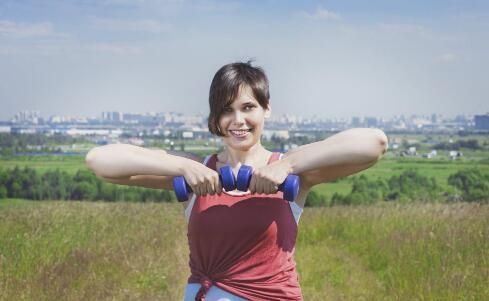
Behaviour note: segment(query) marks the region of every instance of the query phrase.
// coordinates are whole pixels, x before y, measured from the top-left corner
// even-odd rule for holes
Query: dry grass
[[[181,300],[189,271],[186,225],[180,204],[92,203],[88,202],[42,202],[10,201],[0,200],[0,300]],[[489,277],[489,205],[461,204],[427,204],[397,206],[390,204],[360,207],[307,208],[301,219],[299,236],[296,248],[296,259],[305,300],[488,300],[489,296],[487,285]]]

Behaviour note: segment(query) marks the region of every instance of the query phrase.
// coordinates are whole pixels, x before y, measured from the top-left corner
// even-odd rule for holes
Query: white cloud
[[[169,24],[165,24],[160,22],[156,20],[149,19],[135,20],[124,20],[112,19],[92,18],[92,24],[98,28],[107,30],[120,31],[136,31],[154,33],[159,33],[168,32],[172,30],[173,26]]]
[[[302,14],[306,17],[311,19],[315,19],[330,20],[337,21],[342,19],[340,15],[339,14],[329,10],[318,7],[315,12],[311,13],[305,12]]]
[[[11,37],[21,38],[28,37],[48,37],[46,36],[66,37],[66,34],[57,33],[54,31],[52,23],[48,22],[34,23],[18,23],[6,20],[0,20],[0,35]]]

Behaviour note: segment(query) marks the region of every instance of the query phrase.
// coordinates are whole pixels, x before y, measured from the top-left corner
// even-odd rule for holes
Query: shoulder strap
[[[280,159],[281,155],[281,153],[279,152],[273,152],[271,156],[270,157],[269,161],[268,161],[267,165],[275,161]]]
[[[215,154],[209,155],[209,159],[204,163],[206,166],[214,170],[216,170],[217,157],[217,153]]]

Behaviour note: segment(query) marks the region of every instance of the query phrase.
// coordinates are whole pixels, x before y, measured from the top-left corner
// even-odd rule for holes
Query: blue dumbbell
[[[299,192],[300,180],[299,176],[293,174],[289,174],[286,178],[284,182],[278,186],[278,190],[283,192],[284,199],[292,203],[296,198]],[[252,166],[242,165],[238,172],[236,184],[237,189],[241,191],[246,191],[248,190],[252,175]]]
[[[191,187],[188,184],[183,176],[177,176],[173,178],[173,185],[175,193],[179,202],[183,202],[188,200],[188,196],[192,191]],[[236,182],[232,168],[229,166],[224,166],[220,168],[220,173],[219,177],[222,185],[226,191],[231,191],[236,189]]]

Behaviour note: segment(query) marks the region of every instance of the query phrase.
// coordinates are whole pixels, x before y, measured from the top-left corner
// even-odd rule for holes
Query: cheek
[[[222,116],[219,121],[218,124],[219,124],[221,128],[226,125],[229,121],[227,120],[230,119],[225,117],[225,116]]]

